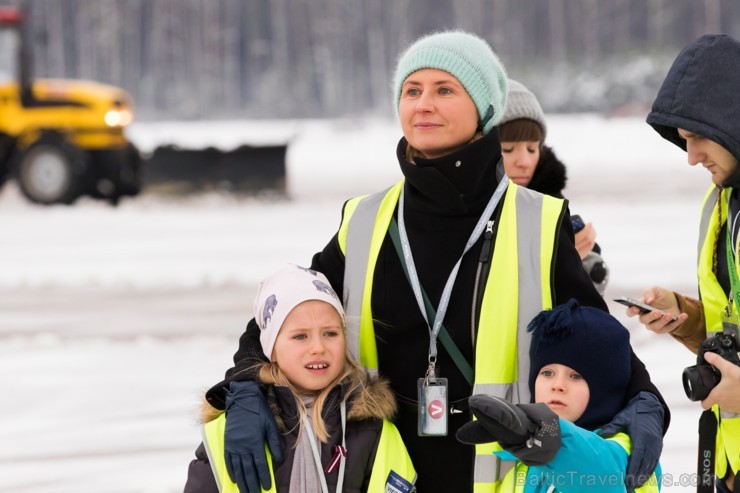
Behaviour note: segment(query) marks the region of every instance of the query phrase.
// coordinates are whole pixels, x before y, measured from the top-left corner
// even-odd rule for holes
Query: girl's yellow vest
[[[386,482],[392,470],[411,484],[416,482],[416,472],[399,433],[394,425],[389,420],[384,420],[368,487],[368,493],[386,493]],[[203,441],[219,491],[223,493],[239,493],[238,486],[230,480],[226,467],[224,449],[224,435],[226,419],[226,414],[222,413],[219,417],[205,424],[203,428]],[[262,490],[263,493],[275,493],[275,480],[271,455],[266,446],[266,451],[272,485],[270,490]]]
[[[515,402],[529,402],[530,397],[528,384],[530,335],[525,327],[541,310],[552,308],[552,270],[556,236],[566,209],[566,201],[537,193],[509,182],[503,201],[489,274],[482,301],[476,344],[474,394],[487,394],[502,397]],[[350,200],[345,207],[338,236],[340,247],[345,254],[344,304],[348,323],[348,347],[358,361],[372,372],[377,372],[378,361],[371,305],[374,272],[379,253],[394,213],[404,181],[383,192]],[[502,477],[515,463],[508,462],[501,463],[494,454],[492,445],[478,445],[475,450],[474,493],[493,493],[497,491]]]

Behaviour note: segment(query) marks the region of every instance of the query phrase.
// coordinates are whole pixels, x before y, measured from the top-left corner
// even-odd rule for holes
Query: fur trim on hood
[[[350,398],[351,405],[348,411],[347,420],[381,419],[391,419],[395,416],[397,409],[397,403],[394,395],[387,380],[382,378],[368,378],[364,387]]]
[[[204,424],[209,422],[219,417],[222,413],[226,412],[224,410],[215,408],[209,403],[204,395],[200,402],[199,416],[199,420],[200,424]]]
[[[527,188],[541,193],[559,198],[564,198],[562,193],[566,185],[567,179],[566,167],[556,156],[551,147],[543,145],[540,151],[540,158],[534,174]]]

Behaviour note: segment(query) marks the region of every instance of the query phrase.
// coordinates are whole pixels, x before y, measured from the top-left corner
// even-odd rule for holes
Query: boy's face
[[[318,300],[311,300],[298,304],[284,320],[275,343],[272,360],[276,362],[286,377],[299,391],[308,393],[322,390],[331,384],[343,371],[345,364],[345,338],[340,316],[331,304]]]
[[[590,393],[588,385],[583,377],[570,367],[560,364],[552,363],[541,368],[535,382],[535,403],[545,402],[551,410],[560,417],[571,422],[575,421],[583,415],[588,404]]]
[[[678,128],[677,131],[679,135],[686,143],[687,155],[688,163],[693,166],[701,163],[712,175],[712,182],[716,185],[720,185],[735,174],[738,170],[739,166],[738,161],[732,154],[719,144],[703,136]]]

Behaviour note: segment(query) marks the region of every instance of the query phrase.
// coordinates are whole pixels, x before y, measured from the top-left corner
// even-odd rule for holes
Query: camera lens
[[[691,401],[697,401],[704,400],[715,386],[719,383],[721,376],[717,374],[712,366],[707,364],[695,365],[684,369],[682,377],[684,389],[687,396]]]

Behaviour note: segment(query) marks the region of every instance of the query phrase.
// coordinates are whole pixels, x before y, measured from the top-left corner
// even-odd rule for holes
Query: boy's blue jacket
[[[507,475],[499,492],[547,493],[553,485],[556,491],[562,493],[590,493],[594,491],[608,493],[627,492],[624,481],[630,447],[630,440],[626,434],[621,433],[607,439],[598,436],[595,431],[589,431],[579,427],[568,421],[560,419],[562,442],[561,447],[554,459],[546,465],[529,467],[520,462]],[[641,493],[656,492],[660,490],[660,465],[654,475],[641,487],[635,491]],[[505,451],[493,452],[503,460],[518,460],[515,456]]]

